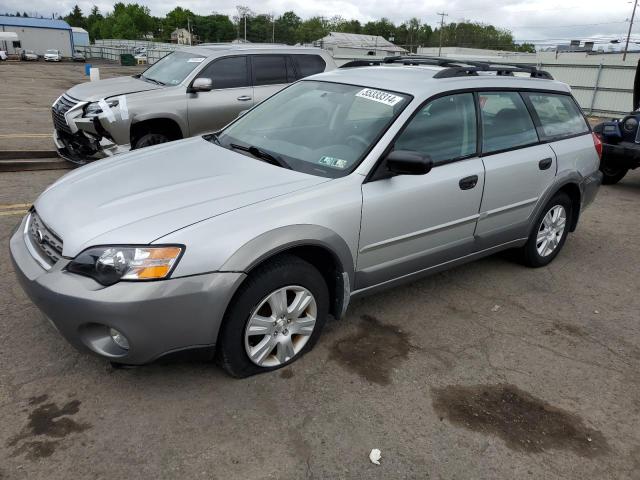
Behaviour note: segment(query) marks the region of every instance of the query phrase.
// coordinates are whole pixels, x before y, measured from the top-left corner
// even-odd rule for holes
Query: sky
[[[178,5],[189,9],[198,14],[222,13],[233,16],[237,4],[246,5],[257,13],[268,13],[278,15],[291,9],[303,18],[319,15],[331,17],[337,14],[347,19],[358,19],[363,23],[386,16],[397,24],[412,17],[418,17],[425,23],[436,26],[440,19],[438,12],[446,12],[445,22],[455,22],[465,20],[487,23],[511,30],[517,42],[528,41],[534,43],[563,44],[572,39],[595,39],[607,45],[610,40],[626,38],[633,3],[626,0],[567,0],[563,3],[551,0],[441,0],[430,2],[415,0],[370,0],[366,2],[359,0],[218,0],[214,2],[203,0],[182,0],[178,3],[172,3],[165,0],[136,0],[138,4],[148,5],[153,15],[162,16]],[[53,14],[66,15],[77,2],[86,15],[95,3],[102,12],[111,11],[114,2],[102,0],[61,0],[53,2],[49,0],[30,0],[26,8],[24,0],[0,0],[0,12],[26,11],[30,14],[49,16]],[[632,40],[640,41],[640,25],[633,29]],[[640,23],[640,9],[638,9],[638,23]]]

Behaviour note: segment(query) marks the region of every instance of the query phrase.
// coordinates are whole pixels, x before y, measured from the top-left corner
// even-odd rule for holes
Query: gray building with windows
[[[57,49],[66,57],[71,57],[74,49],[74,45],[72,29],[67,23],[62,20],[56,19],[47,19],[23,17],[0,16],[0,32],[15,32],[18,36],[17,40],[5,41],[0,42],[0,49],[5,50],[10,54],[19,53],[22,49],[31,50],[39,54],[43,54],[48,49]]]

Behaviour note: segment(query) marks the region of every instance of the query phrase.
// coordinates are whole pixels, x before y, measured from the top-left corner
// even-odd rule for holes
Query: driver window
[[[477,148],[475,103],[472,93],[450,95],[439,98],[430,102],[417,113],[397,139],[394,146],[394,150],[405,150],[416,151],[430,156],[435,165],[444,163],[475,154]]]
[[[214,89],[223,89],[245,87],[249,85],[247,62],[247,57],[243,56],[237,56],[235,57],[228,57],[219,59],[212,62],[197,76],[200,78],[211,78],[212,80]]]

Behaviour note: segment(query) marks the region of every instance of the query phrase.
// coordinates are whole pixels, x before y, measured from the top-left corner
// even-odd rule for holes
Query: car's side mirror
[[[213,82],[211,78],[200,77],[195,79],[192,84],[190,91],[193,92],[205,92],[213,90]]]
[[[385,161],[388,171],[393,174],[400,175],[422,175],[427,173],[433,168],[433,161],[429,156],[416,151],[400,150],[394,150],[389,153],[386,158]]]

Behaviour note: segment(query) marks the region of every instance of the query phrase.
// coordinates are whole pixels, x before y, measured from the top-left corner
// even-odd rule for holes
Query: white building
[[[0,16],[0,32],[14,32],[18,35],[18,40],[6,41],[0,41],[0,49],[6,50],[10,54],[18,53],[22,49],[32,50],[42,55],[47,49],[57,49],[66,57],[71,57],[74,49],[74,45],[71,27],[66,22],[56,19],[44,19],[24,17],[18,17]]]
[[[314,45],[325,49],[331,52],[333,56],[383,56],[398,55],[406,53],[408,51],[387,40],[381,36],[334,32],[330,32],[328,35],[314,42]]]
[[[176,28],[171,34],[171,42],[176,43],[180,45],[192,45],[192,36],[190,32],[186,29],[182,28]]]
[[[89,46],[90,42],[89,33],[85,29],[78,27],[71,27],[72,31],[73,41],[75,46]]]

